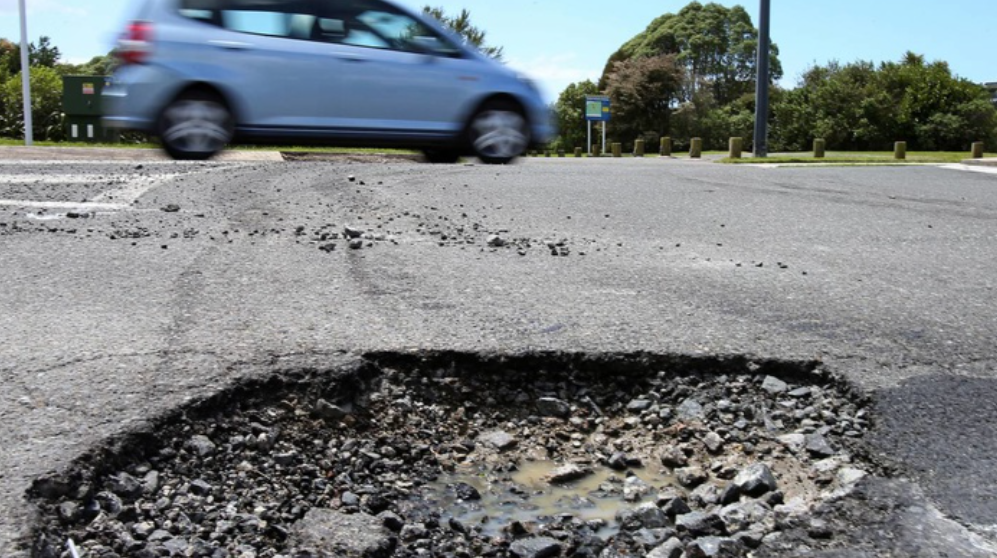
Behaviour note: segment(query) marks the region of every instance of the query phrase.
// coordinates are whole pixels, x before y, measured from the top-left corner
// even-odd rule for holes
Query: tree
[[[58,48],[51,44],[50,38],[46,36],[41,36],[37,46],[34,42],[29,44],[29,66],[34,67],[44,67],[55,68],[61,55]],[[6,68],[9,76],[21,72],[20,45],[9,40],[0,38],[0,67]]]
[[[111,75],[118,62],[116,58],[110,53],[103,56],[96,56],[92,58],[86,63],[77,65],[71,64],[58,64],[56,68],[62,75]]]
[[[44,140],[58,140],[64,137],[62,110],[62,93],[63,89],[62,78],[54,69],[42,66],[31,69],[30,77],[32,109],[33,133],[34,137]],[[7,137],[24,137],[23,98],[20,71],[0,85],[0,107],[4,108],[0,114],[0,135]]]
[[[675,14],[666,14],[656,19],[641,33],[631,39],[609,58],[599,84],[604,89],[616,64],[625,60],[674,54],[679,65],[685,67],[686,77],[683,101],[692,101],[694,95],[704,88],[709,88],[715,102],[720,105],[726,105],[755,90],[758,33],[748,13],[740,6],[728,8],[716,3],[703,4],[694,1]],[[772,83],[782,77],[782,67],[778,57],[778,46],[773,44],[771,50],[770,79]]]
[[[641,57],[617,62],[607,78],[606,94],[610,97],[613,109],[611,128],[614,137],[626,143],[647,136],[652,139],[668,133],[671,109],[681,101],[685,72],[677,62],[675,54]]]
[[[894,141],[905,140],[912,149],[937,150],[967,150],[973,141],[985,141],[992,147],[997,141],[997,111],[991,103],[985,87],[954,76],[945,62],[927,63],[922,55],[907,52],[900,61],[883,63],[878,68],[871,62],[858,62],[842,66],[836,62],[812,68],[805,73],[798,87],[773,104],[774,121],[773,132],[774,143],[782,148],[793,150],[808,149],[813,137],[825,138],[829,147],[839,149],[878,150],[889,149]]]
[[[445,26],[464,38],[466,42],[474,46],[487,55],[500,61],[503,54],[503,47],[485,46],[485,32],[471,24],[469,10],[463,9],[458,16],[448,16],[441,7],[432,7],[427,5],[423,7],[423,12],[435,18]]]
[[[589,79],[581,82],[569,84],[559,96],[553,111],[557,121],[559,131],[558,146],[567,150],[584,146],[587,140],[587,125],[585,117],[585,96],[600,94],[596,84]]]

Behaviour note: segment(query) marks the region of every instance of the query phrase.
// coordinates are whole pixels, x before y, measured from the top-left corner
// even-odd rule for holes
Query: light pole
[[[33,128],[31,108],[31,98],[29,58],[29,45],[27,35],[27,26],[25,0],[19,0],[20,24],[21,38],[20,55],[22,74],[22,87],[24,114],[25,134],[25,146],[31,146],[33,142]]]
[[[760,0],[759,35],[757,58],[756,99],[755,127],[753,156],[764,158],[768,155],[767,136],[768,128],[767,124],[769,108],[770,66],[770,0]]]

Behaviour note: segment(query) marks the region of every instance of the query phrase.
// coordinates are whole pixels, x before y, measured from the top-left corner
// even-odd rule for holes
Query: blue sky
[[[785,74],[782,84],[791,87],[808,67],[834,60],[845,62],[898,60],[908,49],[925,55],[928,60],[947,60],[956,75],[978,82],[997,81],[997,67],[992,52],[997,21],[997,0],[834,0],[772,0],[772,39],[779,45]],[[590,0],[437,0],[428,2],[453,14],[466,7],[471,13],[473,22],[487,32],[488,43],[504,47],[507,63],[535,77],[551,100],[568,84],[585,79],[597,80],[609,55],[659,15],[680,10],[687,0],[630,0],[613,2]],[[79,62],[109,51],[134,0],[28,0],[28,33],[31,41],[48,34],[68,62]],[[0,0],[0,36],[19,41],[18,0]],[[718,1],[724,5],[745,5],[757,26],[758,0]],[[398,0],[411,7],[420,8],[426,1]]]

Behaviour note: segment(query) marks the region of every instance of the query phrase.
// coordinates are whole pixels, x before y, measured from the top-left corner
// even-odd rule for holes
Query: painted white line
[[[127,175],[121,178],[115,177],[110,179],[105,176],[75,174],[57,175],[45,175],[37,173],[30,174],[0,174],[0,184],[20,184],[31,185],[40,184],[44,185],[57,184],[88,184],[96,182],[105,182],[109,181],[118,182],[125,182],[130,178],[137,177],[140,175]]]
[[[178,173],[173,174],[167,174],[157,175],[153,177],[147,176],[136,177],[120,188],[105,191],[92,198],[91,202],[102,203],[108,200],[115,200],[115,204],[122,204],[129,205],[150,190],[181,175]]]
[[[0,206],[24,207],[50,209],[69,209],[116,211],[128,208],[128,204],[112,203],[72,202],[39,201],[25,200],[10,200],[0,199]]]
[[[966,172],[971,172],[987,174],[997,174],[997,166],[984,166],[960,164],[949,164],[945,165],[941,165],[940,168],[951,170],[956,170]]]

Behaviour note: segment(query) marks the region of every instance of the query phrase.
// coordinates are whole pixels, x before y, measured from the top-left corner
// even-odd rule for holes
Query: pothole
[[[871,470],[856,457],[871,420],[864,401],[816,363],[755,362],[745,358],[698,358],[656,355],[537,354],[510,356],[435,353],[370,355],[350,370],[286,372],[242,385],[158,420],[148,430],[114,440],[80,459],[70,470],[37,479],[30,493],[41,511],[32,550],[39,557],[72,556],[69,540],[80,557],[417,557],[497,557],[740,556],[778,540],[783,527],[806,525],[817,548],[835,535],[809,512],[847,493]]]

